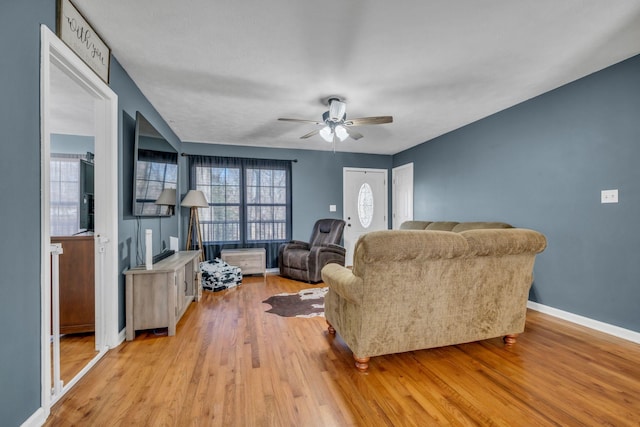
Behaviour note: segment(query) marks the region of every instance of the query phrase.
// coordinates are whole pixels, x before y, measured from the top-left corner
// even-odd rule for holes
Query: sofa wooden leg
[[[518,334],[509,334],[504,337],[503,340],[506,345],[511,345],[515,344],[518,336]]]
[[[328,332],[332,335],[335,335],[336,333],[336,331],[332,325],[327,321],[328,328]]]
[[[365,372],[368,370],[368,366],[370,358],[371,357],[366,357],[360,358],[354,355],[353,356],[355,360],[355,367],[361,372]]]

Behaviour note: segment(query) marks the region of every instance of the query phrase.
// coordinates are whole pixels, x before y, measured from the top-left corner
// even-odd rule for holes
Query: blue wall
[[[308,241],[315,221],[321,218],[343,218],[343,188],[342,183],[343,167],[391,169],[392,157],[387,155],[373,155],[322,151],[275,149],[227,145],[216,145],[184,142],[182,146],[182,152],[190,154],[243,157],[250,158],[292,160],[297,158],[298,162],[292,163],[292,205],[293,239]],[[186,194],[188,187],[188,174],[187,161],[184,156],[180,166],[181,180],[181,199]],[[329,212],[329,204],[336,204],[337,212]],[[187,227],[187,218],[183,216],[185,223],[183,230]]]
[[[168,246],[169,236],[179,236],[180,211],[173,217],[154,218],[136,217],[132,216],[135,124],[136,111],[140,111],[143,115],[169,143],[175,150],[179,152],[180,140],[150,103],[116,59],[112,58],[110,76],[110,88],[118,94],[119,120],[118,174],[120,178],[118,184],[119,206],[118,212],[119,218],[118,230],[119,260],[119,270],[122,272],[143,262],[143,259],[137,259],[137,254],[143,257],[143,252],[139,252],[136,241],[144,242],[144,229],[152,229],[154,254],[161,251],[161,241],[165,240]],[[119,290],[119,329],[125,328],[125,281],[124,276],[120,275],[118,284]],[[160,225],[163,229],[160,237]]]
[[[50,134],[51,142],[51,153],[62,154],[85,154],[88,152],[95,153],[95,138],[91,136],[73,135],[63,134]]]
[[[3,59],[0,68],[0,128],[3,136],[0,145],[0,194],[4,202],[0,208],[0,233],[3,242],[0,251],[0,322],[3,326],[3,342],[0,346],[0,418],[2,424],[9,426],[20,425],[40,407],[40,305],[40,138],[40,24],[44,23],[55,29],[55,2],[48,0],[22,2],[2,2],[0,9],[0,51]]]
[[[393,165],[415,162],[415,218],[468,220],[473,219],[496,219],[542,231],[549,239],[549,248],[538,258],[532,298],[541,303],[638,331],[640,326],[637,304],[640,299],[640,289],[637,285],[640,229],[635,221],[640,211],[640,174],[636,166],[640,148],[640,58],[637,57],[393,157]],[[0,148],[0,196],[15,203],[4,203],[0,209],[0,232],[4,243],[0,252],[0,324],[4,324],[4,342],[0,349],[0,419],[3,425],[20,425],[40,407],[40,191],[40,23],[55,29],[55,2],[50,0],[4,1],[0,7],[0,51],[3,57],[0,71],[0,125],[4,136]],[[294,239],[307,239],[315,218],[342,216],[342,167],[390,168],[392,157],[384,156],[196,144],[182,144],[114,58],[111,65],[111,87],[119,95],[119,250],[122,271],[135,263],[137,220],[131,216],[133,145],[136,110],[140,110],[174,147],[185,153],[263,158],[299,159],[293,166]],[[173,235],[185,229],[185,216],[180,213],[163,223],[163,233]],[[600,205],[600,189],[619,188],[620,204]],[[186,158],[180,158],[180,195],[187,193]],[[120,328],[124,327],[124,277],[117,284],[120,290]],[[143,219],[138,227],[158,230],[158,219]],[[328,212],[329,203],[338,205],[337,213]]]
[[[547,235],[548,247],[536,260],[534,284],[530,296],[532,301],[636,331],[640,331],[640,267],[640,229],[638,223],[640,205],[640,55],[616,65],[394,156],[394,167],[414,161],[415,189],[414,214],[416,219],[441,220],[496,220],[538,230]],[[620,202],[616,204],[600,204],[600,190],[618,188]]]
[[[40,211],[40,23],[55,31],[56,2],[49,0],[30,0],[21,2],[3,2],[0,11],[0,51],[3,55],[0,70],[0,128],[4,134],[0,147],[0,194],[4,200],[15,200],[11,203],[4,203],[0,209],[0,232],[4,242],[0,252],[0,324],[6,325],[3,344],[0,348],[0,418],[2,426],[20,425],[41,406],[40,313],[40,252],[41,248]],[[122,269],[128,268],[130,242],[135,238],[136,220],[130,216],[133,161],[133,137],[135,125],[135,111],[140,110],[147,118],[170,142],[177,149],[179,140],[142,94],[116,60],[112,57],[110,86],[118,94],[120,111],[119,124],[119,243]],[[174,217],[163,221],[163,234],[178,234],[179,217]],[[124,328],[124,277],[116,285],[120,290],[120,328]],[[158,228],[158,219],[141,220],[141,228]]]

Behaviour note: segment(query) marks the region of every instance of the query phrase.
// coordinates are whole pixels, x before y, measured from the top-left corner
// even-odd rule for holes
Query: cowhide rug
[[[324,297],[328,290],[328,287],[321,287],[319,288],[310,288],[302,290],[296,293],[284,293],[273,295],[262,302],[272,306],[273,307],[265,312],[276,314],[285,317],[308,317],[324,316]]]

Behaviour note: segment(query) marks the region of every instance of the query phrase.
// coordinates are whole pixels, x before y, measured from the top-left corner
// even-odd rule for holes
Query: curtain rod
[[[181,153],[181,156],[185,157],[192,156],[200,156],[207,157],[207,155],[195,154]],[[250,158],[248,159],[255,160],[289,160],[287,159],[258,159]],[[299,159],[293,159],[289,161],[296,162],[297,164],[298,160]],[[220,157],[231,157],[229,156],[217,156]]]

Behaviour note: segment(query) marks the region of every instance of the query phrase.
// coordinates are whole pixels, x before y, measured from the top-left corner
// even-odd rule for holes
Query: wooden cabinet
[[[81,236],[69,236],[51,237],[51,243],[61,243],[63,252],[59,258],[59,289],[60,334],[95,332],[95,266],[94,235],[83,235]]]
[[[247,248],[243,249],[225,249],[221,251],[221,258],[230,265],[240,267],[243,275],[252,274],[261,274],[266,277],[266,252],[264,248]]]
[[[139,330],[161,328],[167,327],[169,336],[175,335],[177,323],[193,300],[198,301],[200,297],[200,286],[199,263],[200,251],[180,251],[154,264],[151,270],[147,270],[144,266],[136,267],[125,272],[126,280],[126,339],[130,341],[135,338],[135,331]]]

